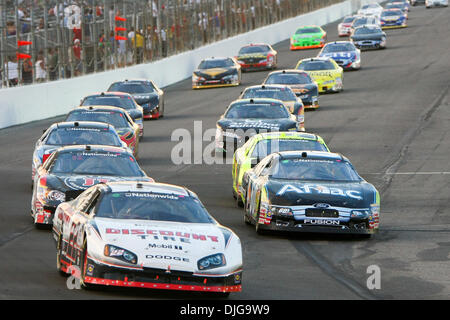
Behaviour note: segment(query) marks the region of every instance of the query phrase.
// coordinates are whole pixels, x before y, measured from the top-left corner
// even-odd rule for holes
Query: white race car
[[[231,292],[241,291],[242,267],[242,250],[240,240],[236,234],[213,219],[193,192],[183,187],[150,182],[127,181],[99,184],[88,189],[74,200],[60,204],[57,208],[53,223],[53,235],[57,243],[57,269],[64,273],[78,274],[80,283],[84,287],[92,284],[131,287],[209,292],[227,295]]]
[[[372,3],[364,5],[357,11],[358,15],[373,15],[378,17],[379,19],[381,15],[382,10],[383,12],[383,7],[381,6],[377,3]]]
[[[425,5],[427,9],[433,7],[448,7],[448,0],[426,0],[425,3]]]

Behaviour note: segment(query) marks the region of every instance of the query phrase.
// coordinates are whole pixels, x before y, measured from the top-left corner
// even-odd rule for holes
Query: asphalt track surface
[[[158,181],[187,186],[198,194],[211,214],[221,223],[233,229],[242,240],[244,263],[243,292],[231,294],[230,299],[448,299],[450,295],[450,109],[449,102],[450,66],[450,8],[427,10],[421,6],[412,8],[408,28],[387,31],[388,37],[387,50],[362,52],[362,70],[344,74],[345,92],[321,96],[319,110],[306,113],[306,131],[320,134],[332,150],[347,155],[364,178],[375,185],[381,194],[381,217],[380,232],[368,241],[338,236],[314,236],[278,234],[258,236],[253,228],[244,224],[241,209],[237,208],[231,194],[231,165],[186,164],[177,166],[171,162],[171,150],[179,142],[170,140],[174,129],[183,128],[194,134],[194,121],[200,121],[204,130],[215,127],[215,122],[228,104],[238,96],[245,86],[260,84],[267,72],[244,73],[241,87],[191,91],[189,79],[166,88],[166,116],[161,120],[145,122],[145,136],[141,142],[139,162],[145,171]],[[2,154],[0,169],[0,299],[202,299],[205,295],[175,292],[111,288],[100,290],[68,290],[65,281],[55,270],[55,247],[49,231],[35,229],[30,218],[30,180],[31,158],[35,142],[45,128],[61,117],[6,129],[0,131],[0,147]],[[289,52],[287,40],[274,46],[279,53],[279,68],[294,67],[298,59],[315,56],[319,50]],[[366,285],[367,267],[377,265],[381,271],[381,289],[369,290]],[[337,39],[336,23],[326,26],[329,40]]]

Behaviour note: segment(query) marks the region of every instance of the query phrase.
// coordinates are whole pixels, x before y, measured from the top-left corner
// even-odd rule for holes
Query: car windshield
[[[363,25],[368,24],[368,18],[360,18],[356,19],[353,23],[353,27],[355,27]]]
[[[313,28],[302,28],[297,30],[296,33],[297,34],[307,34],[316,33],[320,33],[321,31],[320,29],[316,27],[311,27]]]
[[[353,17],[348,17],[344,18],[343,23],[350,23],[354,21],[356,17],[355,17],[351,16]]]
[[[48,145],[64,145],[93,144],[102,145],[117,146],[121,146],[120,138],[112,131],[106,128],[94,128],[72,127],[67,128],[58,128],[52,131],[45,142]]]
[[[149,192],[112,192],[104,195],[99,204],[96,210],[95,216],[99,217],[115,219],[134,219],[156,221],[162,221],[186,223],[204,223],[211,224],[216,223],[206,210],[199,200],[191,197],[181,195]]]
[[[401,16],[402,14],[403,13],[399,10],[393,10],[391,11],[384,11],[381,16],[383,17],[390,16]]]
[[[242,48],[241,48],[239,52],[239,55],[248,54],[261,53],[265,53],[271,50],[270,49],[268,46],[247,46]]]
[[[143,93],[150,93],[155,91],[153,85],[149,82],[118,82],[120,83],[116,83],[112,84],[108,90],[109,91],[125,92],[130,94]]]
[[[296,101],[297,99],[295,95],[290,88],[250,88],[245,90],[242,96],[242,99],[259,98],[266,98],[275,99],[283,101]]]
[[[124,114],[114,111],[100,111],[92,110],[94,111],[82,110],[75,110],[70,112],[68,116],[65,121],[90,121],[108,123],[112,125],[116,128],[128,128],[129,124],[125,118]]]
[[[272,170],[272,178],[294,180],[306,180],[329,181],[351,182],[360,181],[361,179],[349,163],[341,160],[322,160],[298,158],[293,158],[291,159],[283,159],[278,162]]]
[[[323,50],[323,53],[342,52],[353,51],[355,50],[353,45],[350,43],[338,43],[334,44],[326,45]]]
[[[220,59],[215,60],[205,60],[201,62],[198,68],[199,69],[203,69],[222,68],[226,68],[233,67],[234,65],[233,61],[230,59]]]
[[[326,60],[327,61],[305,61],[301,62],[297,69],[300,69],[306,71],[310,71],[329,70],[334,70],[335,68],[334,64],[330,61]]]
[[[129,110],[130,109],[135,109],[136,107],[132,99],[128,96],[92,96],[90,97],[86,97],[83,101],[81,105],[82,106],[113,106],[118,107]]]
[[[404,8],[404,4],[400,3],[390,3],[386,5],[386,8],[389,9],[402,9]]]
[[[309,150],[314,151],[328,151],[324,145],[317,140],[297,139],[265,139],[258,142],[252,152],[251,157],[257,158],[261,159],[274,152],[291,151]]]
[[[309,84],[313,82],[307,73],[277,73],[269,76],[265,82],[267,84],[281,84],[288,85],[305,84]]]
[[[52,163],[49,172],[55,174],[68,174],[91,175],[99,175],[131,177],[141,177],[143,174],[136,161],[131,155],[124,153],[100,151],[75,151],[71,152],[63,152],[58,154]]]
[[[274,103],[252,103],[250,104],[235,104],[230,107],[225,115],[225,118],[230,119],[281,119],[288,118],[291,116],[287,110],[283,105]]]
[[[364,28],[359,28],[355,30],[354,35],[374,34],[377,34],[381,32],[381,30],[376,28],[366,28],[362,27]]]

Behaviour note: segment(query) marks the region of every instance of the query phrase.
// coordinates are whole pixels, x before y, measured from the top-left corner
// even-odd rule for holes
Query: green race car
[[[296,50],[318,48],[322,48],[326,41],[326,32],[319,26],[305,26],[298,28],[293,36],[291,36],[290,43],[290,50]]]
[[[254,167],[257,163],[268,155],[275,152],[286,151],[311,150],[316,151],[324,151],[329,152],[329,149],[321,137],[315,134],[296,132],[270,132],[258,134],[253,136],[241,147],[236,150],[233,157],[232,177],[233,183],[233,195],[236,200],[238,205],[242,206],[245,200],[242,196],[241,183],[245,172]]]

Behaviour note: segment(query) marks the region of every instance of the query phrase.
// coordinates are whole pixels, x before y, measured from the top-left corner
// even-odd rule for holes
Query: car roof
[[[172,194],[184,196],[190,196],[194,194],[187,189],[183,187],[170,184],[152,182],[140,181],[121,181],[117,182],[111,182],[104,184],[110,188],[111,192],[146,192]]]
[[[128,148],[112,146],[98,145],[71,145],[67,146],[64,146],[60,148],[59,148],[55,151],[59,153],[66,152],[82,151],[90,153],[111,152],[112,152],[124,154],[132,154],[130,150]]]
[[[107,129],[112,130],[113,128],[110,124],[102,122],[88,121],[67,121],[65,122],[60,122],[52,124],[51,128],[55,127],[56,128],[72,128],[76,127],[81,128],[90,128],[103,129]]]
[[[286,69],[282,70],[278,70],[270,72],[268,75],[269,76],[273,74],[280,74],[287,73],[294,74],[292,73],[304,74],[308,74],[305,71],[296,69]]]
[[[119,107],[111,106],[79,106],[69,112],[73,112],[78,110],[91,111],[113,111],[121,113],[126,113],[128,112],[124,109]]]
[[[283,102],[277,99],[267,98],[245,98],[243,99],[238,99],[233,101],[230,105],[238,103],[247,104],[270,103],[275,103],[279,105],[284,105]]]
[[[329,61],[333,59],[329,57],[312,57],[310,58],[306,58],[299,61],[303,62],[320,61]]]
[[[252,43],[242,46],[243,49],[243,47],[258,46],[270,46],[269,44],[265,43]]]
[[[262,140],[285,139],[291,139],[308,140],[312,140],[319,141],[319,137],[315,134],[308,133],[302,132],[285,132],[280,131],[276,132],[270,132],[260,133],[253,136],[252,139],[255,139],[259,141]]]
[[[250,86],[245,88],[244,91],[248,89],[252,89],[259,88],[263,89],[274,88],[284,89],[288,89],[290,90],[289,86],[280,84],[259,84],[261,85],[256,85]]]
[[[277,152],[278,156],[279,154],[280,159],[293,159],[300,158],[320,160],[335,160],[350,161],[342,155],[338,153],[329,152],[321,151],[314,151],[306,150],[304,151],[287,151]]]
[[[85,98],[89,97],[104,96],[127,96],[132,97],[129,93],[117,91],[103,91],[105,92],[100,92],[92,94],[85,96]]]

